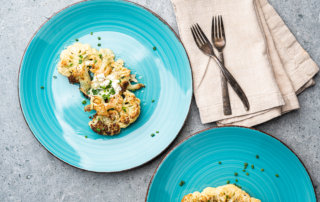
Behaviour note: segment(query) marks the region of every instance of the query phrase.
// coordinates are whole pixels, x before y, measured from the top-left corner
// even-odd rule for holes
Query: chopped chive
[[[251,165],[251,168],[254,169],[254,165]]]
[[[106,94],[103,94],[102,97],[104,100],[107,100],[108,98]]]
[[[90,35],[93,35],[93,32],[91,32]]]
[[[153,133],[152,132],[151,137],[154,137],[156,135]]]
[[[96,45],[100,47],[101,45],[101,43],[99,43]]]
[[[154,51],[158,49],[154,46],[153,49]]]
[[[115,93],[115,92],[114,88],[111,88],[110,92],[113,96]]]
[[[79,64],[82,64],[82,60],[79,60]]]
[[[226,183],[229,184],[230,184],[230,181],[228,179]]]
[[[245,172],[247,170],[244,169],[241,171]]]
[[[279,177],[279,174],[275,174],[276,177]]]
[[[264,172],[264,169],[262,167],[261,172]]]
[[[122,109],[125,113],[126,111],[126,107],[122,107]]]
[[[42,89],[44,89],[44,86],[39,87]]]
[[[69,66],[71,67],[73,64],[74,63],[70,63]]]
[[[85,136],[85,138],[88,138],[88,136]]]
[[[256,159],[259,159],[259,155],[256,155]]]
[[[98,37],[98,40],[101,40],[101,37]]]
[[[238,173],[236,172],[233,174],[236,176],[238,176]]]
[[[80,40],[76,38],[75,41],[79,42],[78,41]]]
[[[221,166],[222,162],[221,161],[218,162]]]
[[[97,60],[94,60],[94,63],[97,63]]]
[[[156,101],[153,99],[152,102],[153,103]]]
[[[183,186],[185,183],[182,179],[179,184],[179,186]]]
[[[81,55],[78,56],[82,59],[84,57]]]
[[[246,175],[249,176],[249,173],[247,171]]]
[[[238,179],[237,179],[234,181],[238,182]]]
[[[57,76],[54,75],[53,78],[56,79],[57,79]]]
[[[95,129],[99,132],[102,130],[99,128]]]
[[[159,131],[156,131],[156,133],[159,133]]]
[[[102,59],[102,54],[99,54],[100,59]]]
[[[85,100],[83,100],[82,103],[84,105],[88,102]]]

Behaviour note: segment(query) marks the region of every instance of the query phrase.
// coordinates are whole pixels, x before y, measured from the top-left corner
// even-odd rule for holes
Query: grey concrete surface
[[[120,173],[108,174],[100,174],[83,171],[72,167],[55,158],[44,149],[33,136],[25,122],[19,106],[17,91],[17,83],[19,64],[25,48],[33,34],[44,21],[53,14],[68,5],[78,0],[0,0],[0,56],[2,63],[0,70],[0,87],[1,91],[0,122],[0,201],[118,201],[144,201],[149,181],[155,169],[164,153],[151,162],[139,168]],[[303,161],[310,173],[315,185],[318,197],[320,197],[320,114],[319,76],[315,78],[317,85],[303,93],[299,98],[301,105],[301,109],[257,127],[279,138],[291,147]],[[270,0],[301,43],[316,61],[320,65],[320,11],[319,0]],[[153,10],[161,16],[177,31],[177,27],[173,10],[170,0],[134,0],[137,2]],[[191,110],[186,123],[181,132],[170,148],[186,137],[199,130],[214,126],[214,124],[201,125],[197,109],[193,100]]]

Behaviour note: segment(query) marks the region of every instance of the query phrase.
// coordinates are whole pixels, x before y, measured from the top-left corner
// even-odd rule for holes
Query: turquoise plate
[[[259,199],[263,202],[316,202],[316,197],[312,182],[305,167],[296,155],[285,145],[277,139],[271,136],[259,131],[246,128],[236,127],[224,127],[220,128],[209,129],[198,133],[185,140],[177,146],[163,159],[151,180],[146,198],[147,202],[154,202],[181,201],[184,195],[197,191],[201,191],[207,187],[215,187],[227,184],[227,180],[231,183],[235,183],[252,196]],[[243,171],[245,162],[249,164],[244,173]],[[182,181],[186,183],[182,186],[178,185]],[[260,169],[264,169],[263,173]]]
[[[48,20],[35,35],[27,48],[21,65],[19,77],[19,92],[21,107],[26,120],[34,135],[44,147],[56,157],[73,166],[91,171],[102,172],[115,172],[130,169],[146,163],[162,152],[175,138],[185,122],[190,106],[192,95],[192,78],[189,60],[185,50],[179,39],[172,29],[161,19],[150,11],[140,6],[130,2],[114,0],[97,0],[80,2],[64,9]],[[101,43],[101,48],[109,48],[113,50],[117,58],[122,58],[125,62],[125,66],[129,68],[146,87],[136,92],[137,97],[141,99],[141,114],[137,121],[121,132],[121,134],[113,137],[105,137],[92,132],[88,125],[90,113],[85,112],[82,102],[85,98],[79,91],[79,86],[69,84],[67,78],[60,75],[56,68],[61,51],[75,42],[76,38],[82,43],[87,43],[96,49]],[[155,133],[156,137],[151,137],[151,133]]]

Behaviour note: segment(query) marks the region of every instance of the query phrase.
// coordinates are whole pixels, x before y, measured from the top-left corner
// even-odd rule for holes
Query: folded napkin
[[[299,108],[297,94],[315,84],[312,79],[319,70],[318,66],[301,46],[272,6],[265,0],[172,0],[176,15],[180,35],[190,59],[194,82],[194,92],[202,123],[217,122],[218,125],[231,125],[254,126],[279,116],[285,113]],[[245,111],[242,103],[229,84],[229,92],[232,110],[232,115],[224,116],[223,109],[220,70],[215,62],[199,50],[195,43],[190,30],[191,25],[198,23],[209,39],[211,36],[211,20],[213,15],[222,15],[224,24],[227,41],[224,51],[225,65],[241,86],[247,95],[250,105],[250,111]]]

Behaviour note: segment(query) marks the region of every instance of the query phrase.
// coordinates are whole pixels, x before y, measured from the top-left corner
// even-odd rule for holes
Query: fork
[[[212,20],[212,27],[211,36],[212,42],[214,46],[218,51],[219,53],[219,57],[222,64],[225,65],[224,60],[223,49],[225,48],[226,44],[226,39],[225,35],[224,26],[222,18],[222,16],[217,17],[219,18],[213,17]],[[221,85],[222,89],[223,107],[224,115],[231,115],[232,113],[230,102],[230,99],[228,89],[227,81],[221,71]]]
[[[232,75],[225,67],[220,61],[215,54],[212,45],[198,24],[197,23],[191,27],[191,31],[196,44],[201,51],[206,55],[214,59],[215,61],[218,65],[221,71],[233,89],[237,94],[242,102],[247,112],[250,108],[250,106],[247,98],[244,92],[241,87]]]

